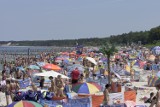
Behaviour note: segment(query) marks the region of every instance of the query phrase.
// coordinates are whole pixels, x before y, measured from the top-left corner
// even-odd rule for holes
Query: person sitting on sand
[[[155,103],[156,105],[157,98],[158,97],[154,96],[151,101],[151,105],[148,107],[154,107]],[[155,106],[158,107],[160,106]]]
[[[64,97],[63,88],[64,90],[64,83],[61,77],[61,75],[58,75],[55,81],[56,88],[57,92],[57,97]]]
[[[110,84],[106,84],[105,87],[105,89],[103,93],[104,97],[103,101],[103,105],[108,105],[109,101],[109,93],[111,86]]]
[[[154,96],[154,95],[153,91],[151,94],[150,92],[150,98],[145,101],[145,103],[151,103]]]

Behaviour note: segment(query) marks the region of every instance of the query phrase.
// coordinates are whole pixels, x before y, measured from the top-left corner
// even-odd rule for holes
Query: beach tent
[[[52,76],[53,77],[58,77],[56,76],[61,75],[62,79],[63,78],[69,79],[70,78],[62,74],[55,72],[57,71],[50,70],[52,71],[48,71],[41,73],[37,73],[33,75],[38,76],[44,76],[48,77]]]

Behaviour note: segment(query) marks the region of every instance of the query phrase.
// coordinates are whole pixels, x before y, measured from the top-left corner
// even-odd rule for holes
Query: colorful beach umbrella
[[[42,105],[36,102],[30,101],[20,101],[18,102],[14,102],[11,104],[6,107],[44,107]]]
[[[29,65],[28,68],[34,70],[39,70],[41,68],[39,66],[35,65]]]
[[[52,64],[47,64],[42,67],[45,69],[58,71],[62,69],[57,65],[53,64]]]
[[[16,68],[16,69],[21,71],[25,71],[25,69],[21,66],[17,67]]]
[[[95,59],[91,57],[86,57],[86,59],[95,65],[97,65],[97,63]]]
[[[77,83],[79,84],[75,84],[72,89],[74,92],[81,94],[95,94],[95,93],[100,91],[100,88],[96,85],[92,83]]]
[[[36,62],[37,65],[41,67],[45,65],[45,62]]]

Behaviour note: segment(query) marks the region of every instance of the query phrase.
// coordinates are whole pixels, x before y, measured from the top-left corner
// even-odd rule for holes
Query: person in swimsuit
[[[106,84],[105,87],[105,89],[103,93],[104,96],[103,103],[104,106],[109,104],[109,93],[111,86],[110,84]]]
[[[5,92],[7,107],[9,105],[9,101],[10,91],[10,80],[6,80],[6,83]]]
[[[57,90],[57,97],[64,97],[63,88],[64,90],[64,83],[61,77],[61,75],[58,75],[55,81],[56,85],[55,83]]]
[[[52,92],[56,93],[55,84],[54,80],[52,76],[49,77],[49,78],[51,81],[51,87],[49,89],[50,92]]]
[[[15,82],[16,81],[12,79],[10,85],[10,90],[12,101],[14,100],[14,96],[15,94],[20,88],[19,84]]]

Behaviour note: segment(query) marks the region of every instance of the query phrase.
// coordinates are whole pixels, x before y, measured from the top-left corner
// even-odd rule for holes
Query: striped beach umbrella
[[[11,104],[6,107],[44,107],[42,105],[36,102],[30,101],[20,101],[18,102],[14,102]]]
[[[99,86],[94,84],[95,83],[77,83],[79,84],[75,84],[72,89],[74,92],[81,94],[95,94],[95,93],[100,91],[100,90]]]

